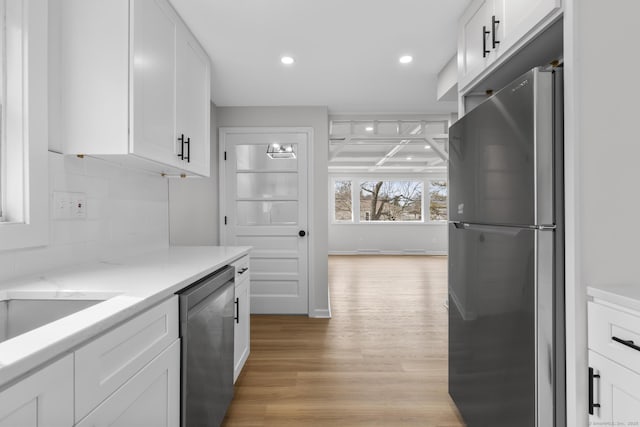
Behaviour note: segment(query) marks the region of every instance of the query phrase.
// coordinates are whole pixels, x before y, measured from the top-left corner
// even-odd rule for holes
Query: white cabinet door
[[[210,131],[209,126],[210,104],[210,67],[207,55],[188,31],[183,28],[178,31],[177,44],[177,58],[176,125],[177,138],[184,138],[189,144],[178,143],[178,149],[180,167],[206,177],[210,175]]]
[[[154,359],[78,424],[78,427],[129,427],[138,426],[175,427],[179,425],[180,397],[180,340],[176,341]]]
[[[237,379],[249,355],[250,349],[250,281],[248,275],[248,269],[242,274],[247,274],[235,288],[236,304],[236,316],[234,332],[234,384]]]
[[[63,358],[10,387],[0,392],[0,427],[67,427],[73,425],[73,355],[68,355]]]
[[[496,47],[498,56],[505,51],[536,28],[541,21],[561,7],[562,0],[496,0],[495,13],[497,18],[500,22],[496,27],[497,32],[496,36],[500,42]]]
[[[177,164],[175,130],[176,92],[176,36],[177,32],[176,19],[174,12],[165,0],[149,0],[147,1],[134,1],[132,9],[132,104],[133,114],[132,118],[133,136],[130,142],[130,149],[133,154],[168,165]]]
[[[178,337],[178,297],[174,296],[104,334],[78,349],[75,353],[75,388],[76,392],[75,403],[76,420],[80,420],[101,402],[133,376]]]
[[[594,351],[589,351],[589,365],[600,378],[594,378],[594,402],[601,406],[594,409],[594,414],[590,416],[590,422],[595,425],[599,423],[603,425],[622,426],[639,425],[640,421],[640,374],[624,367],[602,356]]]
[[[494,0],[475,0],[468,8],[462,17],[460,22],[458,46],[458,68],[460,87],[464,87],[466,83],[482,71],[495,57],[495,52],[491,47],[491,18],[494,12]]]

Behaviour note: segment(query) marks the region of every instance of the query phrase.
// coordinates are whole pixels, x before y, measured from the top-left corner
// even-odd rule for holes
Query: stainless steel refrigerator
[[[533,69],[511,83],[461,118],[450,128],[449,141],[450,160],[449,169],[449,391],[468,427],[561,427],[565,425],[564,294],[563,210],[562,69],[551,70]]]

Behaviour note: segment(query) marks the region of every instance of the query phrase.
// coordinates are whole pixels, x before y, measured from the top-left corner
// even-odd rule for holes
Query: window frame
[[[47,245],[48,241],[49,198],[48,192],[48,0],[23,0],[19,2],[3,2],[4,10],[2,27],[4,43],[3,55],[17,57],[8,67],[3,56],[3,77],[1,82],[3,86],[2,171],[3,220],[0,224],[0,250],[7,250]]]
[[[329,182],[329,193],[330,223],[333,225],[376,225],[393,224],[397,226],[414,225],[439,225],[446,224],[448,220],[430,220],[430,203],[431,199],[428,190],[432,181],[446,181],[448,190],[448,180],[446,176],[416,176],[381,174],[379,175],[369,174],[364,175],[339,175],[331,176]],[[360,186],[362,182],[373,180],[392,181],[414,181],[422,182],[423,191],[421,207],[422,211],[422,220],[418,221],[361,221],[359,213],[360,211]],[[352,199],[352,220],[336,220],[335,215],[335,183],[338,181],[351,181],[352,191],[351,195]],[[448,202],[448,192],[447,193],[447,204]]]

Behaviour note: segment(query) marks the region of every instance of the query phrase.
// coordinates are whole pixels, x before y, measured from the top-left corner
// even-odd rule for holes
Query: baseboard
[[[310,311],[308,316],[311,318],[331,318],[331,312],[330,308],[326,309],[315,309]]]
[[[329,251],[328,254],[331,255],[417,255],[440,256],[444,256],[449,255],[447,251],[414,250],[400,250],[396,251],[390,250],[353,250],[351,251]]]

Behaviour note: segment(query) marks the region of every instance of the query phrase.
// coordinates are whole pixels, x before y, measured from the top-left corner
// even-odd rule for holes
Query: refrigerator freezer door
[[[536,403],[535,257],[534,244],[536,230],[501,227],[481,227],[457,228],[451,223],[449,229],[450,260],[449,273],[449,391],[468,426],[517,427],[535,427]]]
[[[469,427],[480,426],[509,427],[547,427],[564,425],[554,422],[556,407],[554,403],[563,384],[559,383],[554,360],[558,343],[562,338],[555,335],[553,318],[555,310],[554,264],[556,231],[550,230],[540,231],[526,228],[449,224],[450,263],[449,267],[449,391]]]
[[[553,117],[554,105],[552,73],[534,69],[525,74],[464,116],[450,128],[449,145],[450,150],[449,167],[450,200],[449,220],[475,223],[514,225],[550,225],[555,223],[553,197],[554,170],[553,157]]]

